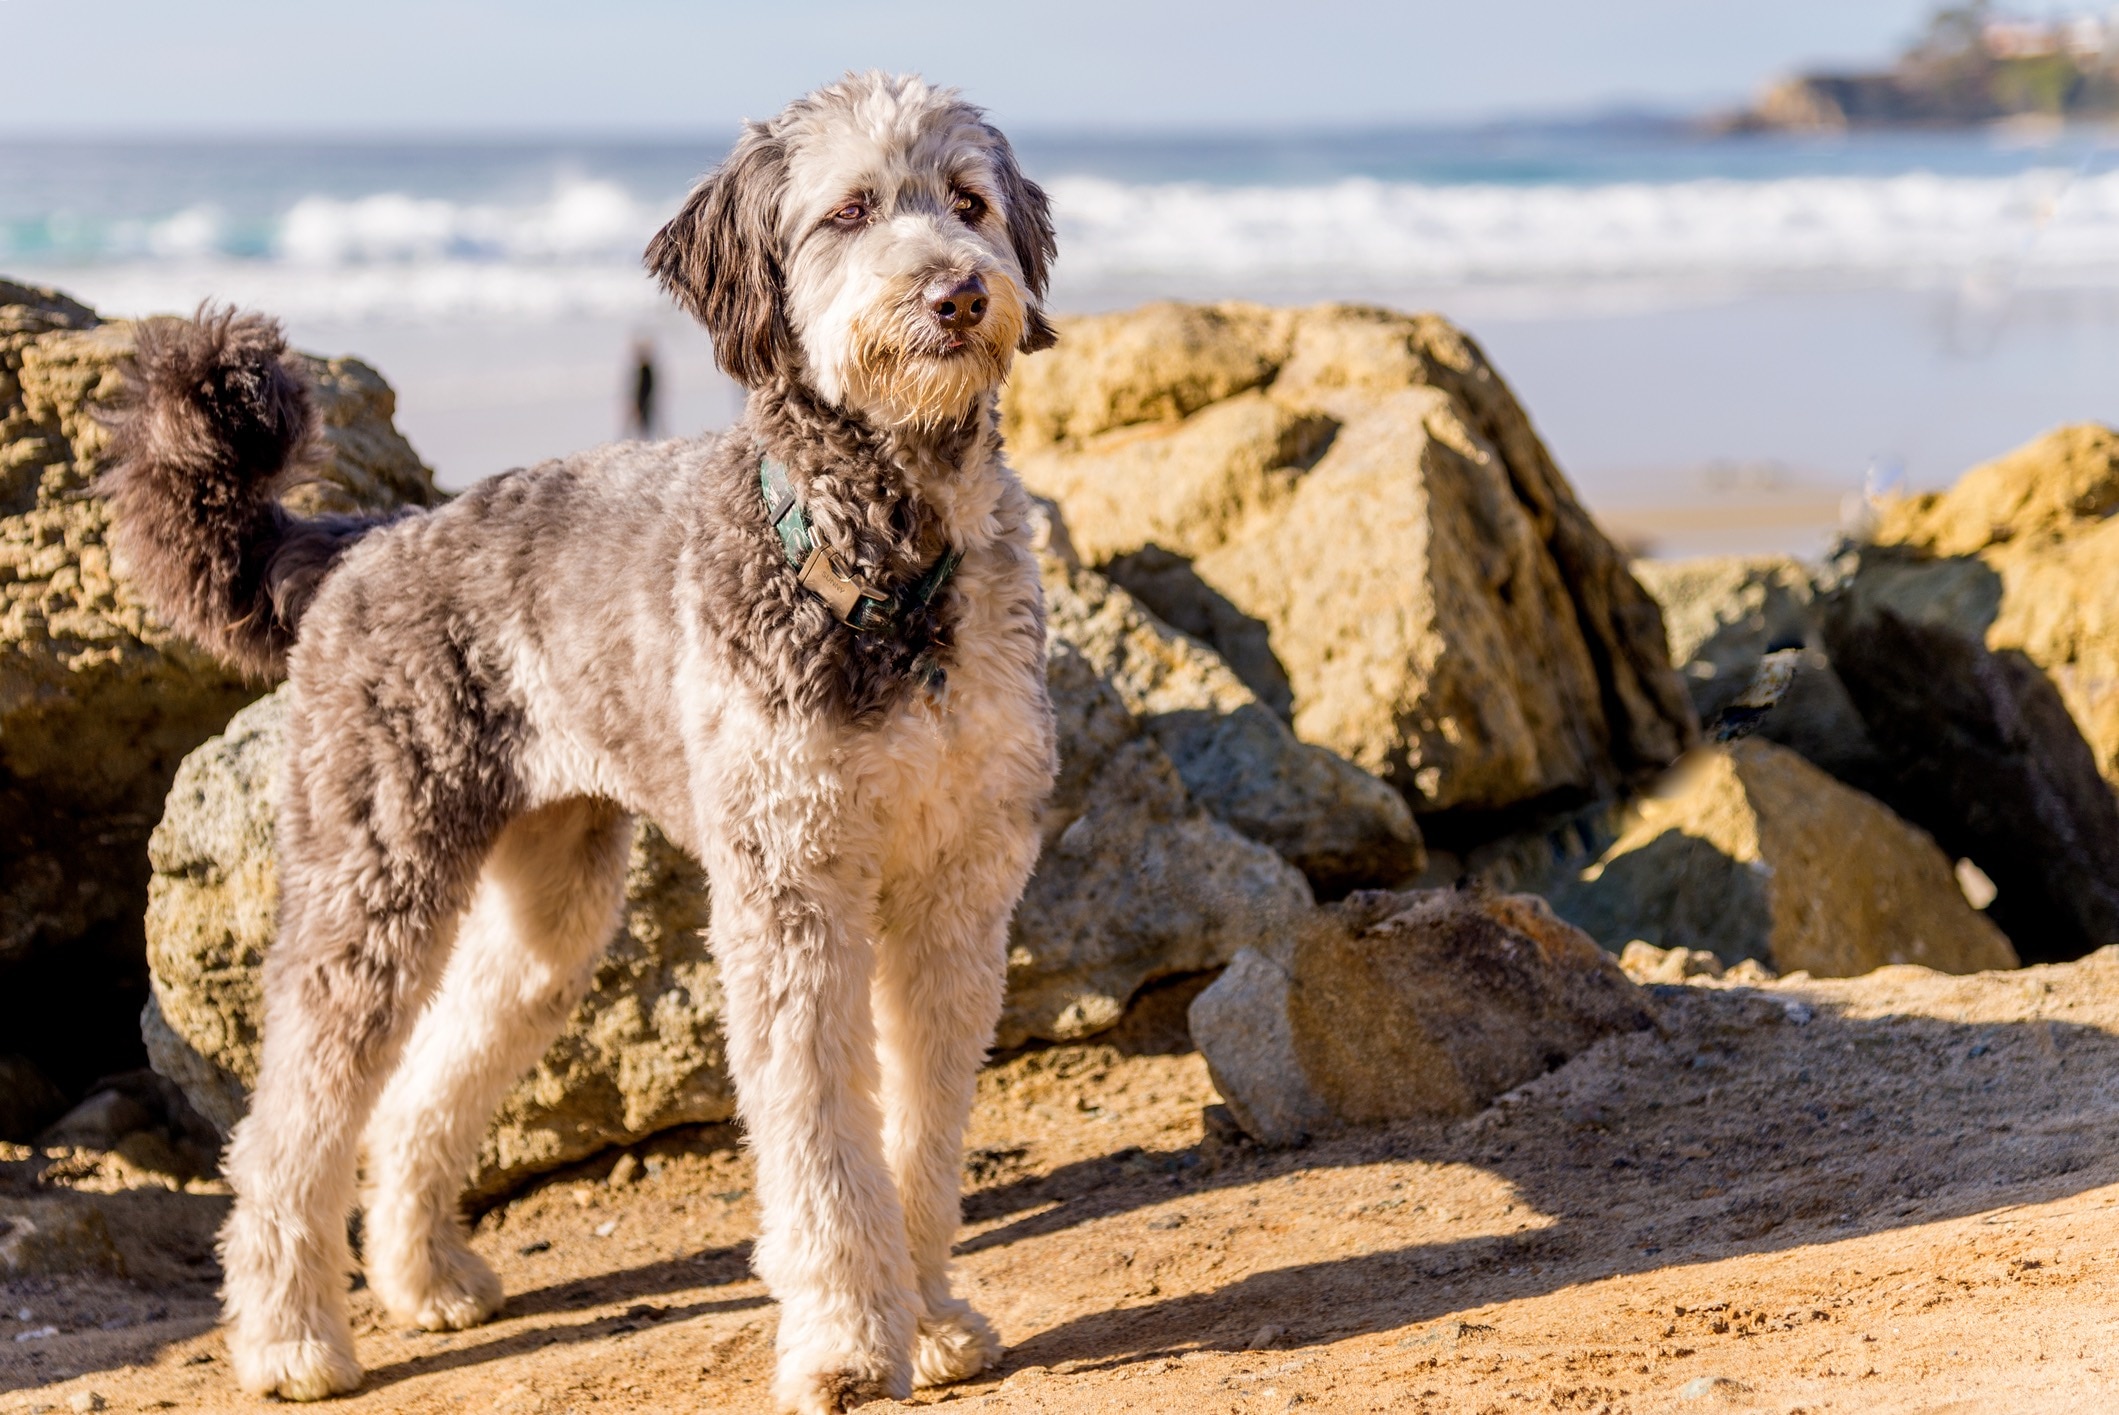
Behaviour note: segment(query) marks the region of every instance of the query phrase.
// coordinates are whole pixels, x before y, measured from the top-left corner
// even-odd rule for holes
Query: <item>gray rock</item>
[[[1342,1127],[1400,1119],[1470,1115],[1503,1092],[1536,1077],[1605,1035],[1652,1025],[1648,1004],[1613,959],[1534,896],[1447,889],[1355,894],[1262,947],[1245,949],[1191,1005],[1190,1025],[1217,1087],[1244,1131],[1262,1143],[1283,1145]]]
[[[1820,618],[1820,572],[1787,556],[1759,556],[1635,562],[1633,576],[1661,604],[1669,637],[1671,662],[1682,675],[1709,738],[1729,740],[1752,734],[1793,749],[1841,780],[1872,793],[1884,780],[1882,763],[1865,723],[1827,654]]]
[[[1190,636],[1174,631],[1114,582],[1050,554],[1043,561],[1049,621],[1054,642],[1079,655],[1090,674],[1108,684],[1123,711],[1162,747],[1191,796],[1217,818],[1289,859],[1319,890],[1341,892],[1354,886],[1398,882],[1416,873],[1425,860],[1419,833],[1405,800],[1389,785],[1329,750],[1301,742],[1216,653]],[[1064,725],[1081,692],[1069,670],[1051,680]]]
[[[1311,907],[1311,894],[1301,874],[1271,850],[1235,832],[1193,802],[1166,754],[1151,737],[1140,736],[1118,748],[1089,776],[1084,805],[1048,844],[1011,927],[1007,995],[996,1044],[1005,1049],[1035,1038],[1070,1041],[1114,1026],[1139,988],[1162,977],[1220,967],[1246,945],[1261,944],[1283,931]]]

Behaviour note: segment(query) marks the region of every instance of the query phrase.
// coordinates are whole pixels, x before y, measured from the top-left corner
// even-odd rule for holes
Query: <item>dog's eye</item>
[[[836,224],[846,227],[858,226],[866,222],[869,215],[869,208],[864,202],[852,201],[841,207],[834,215],[833,219]]]
[[[956,195],[953,205],[954,212],[967,223],[975,223],[985,214],[986,204],[982,198],[970,193],[960,192]]]

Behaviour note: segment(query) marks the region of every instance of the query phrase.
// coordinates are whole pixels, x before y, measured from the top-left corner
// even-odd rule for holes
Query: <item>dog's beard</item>
[[[977,397],[999,386],[1005,377],[1024,327],[1025,309],[1020,291],[1013,281],[1001,276],[990,280],[986,316],[976,328],[956,336],[937,327],[917,286],[854,321],[844,366],[847,400],[897,428],[928,429],[958,422]]]

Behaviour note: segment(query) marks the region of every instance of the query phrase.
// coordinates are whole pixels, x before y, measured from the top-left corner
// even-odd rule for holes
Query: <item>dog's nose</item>
[[[929,304],[942,328],[954,334],[969,331],[981,323],[987,308],[987,289],[979,276],[972,275],[955,282],[940,294],[930,294]]]

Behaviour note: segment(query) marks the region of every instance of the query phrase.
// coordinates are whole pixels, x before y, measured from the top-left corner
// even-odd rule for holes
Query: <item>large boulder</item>
[[[1047,674],[1058,717],[1062,776],[1044,818],[1044,855],[1012,926],[1000,1046],[1085,1036],[1113,1025],[1139,988],[1164,976],[1208,970],[1291,929],[1312,907],[1311,888],[1293,859],[1417,866],[1419,843],[1403,801],[1379,781],[1291,736],[1269,713],[1253,720],[1254,700],[1208,650],[1161,625],[1117,588],[1060,554],[1044,561],[1054,615]],[[708,897],[700,870],[648,825],[636,839],[623,928],[568,1030],[504,1103],[482,1149],[473,1191],[495,1193],[523,1177],[677,1124],[726,1119],[733,1111],[719,1024],[720,992],[703,937]],[[277,878],[271,801],[288,689],[246,709],[183,764],[151,848],[155,875],[147,918],[154,997],[142,1021],[154,1065],[224,1130],[242,1114],[258,1061],[259,967],[274,937]],[[1207,808],[1228,801],[1242,828]]]
[[[1247,948],[1190,1006],[1190,1026],[1217,1087],[1242,1129],[1264,1144],[1288,1144],[1344,1126],[1401,1119],[1472,1115],[1506,1090],[1538,1077],[1605,1035],[1653,1024],[1645,998],[1607,954],[1536,898],[1472,888],[1354,894],[1262,948]]]
[[[1871,542],[1842,556],[1821,613],[1824,645],[1873,742],[1881,768],[1876,794],[1927,830],[1951,853],[1973,859],[1999,890],[1990,911],[2028,962],[2073,958],[2119,939],[2119,662],[2119,519],[2119,435],[2099,426],[2062,429],[1964,475],[1952,490],[1880,506]]]
[[[1167,305],[1071,321],[1056,352],[1022,365],[1003,402],[1013,454],[1030,486],[1060,503],[1083,558],[1129,588],[1162,618],[1218,648],[1263,704],[1287,716],[1299,738],[1328,748],[1399,787],[1419,815],[1459,835],[1487,830],[1493,811],[1590,797],[1668,764],[1694,739],[1691,703],[1667,660],[1660,612],[1574,497],[1513,396],[1470,340],[1440,318],[1341,306],[1297,310]]]
[[[140,924],[147,892],[146,842],[180,760],[260,691],[160,625],[132,595],[106,547],[107,510],[92,491],[134,331],[58,293],[0,280],[0,1035],[68,1087],[135,1063],[139,1042],[132,1026],[146,988]],[[375,372],[351,360],[308,359],[325,432],[317,480],[289,498],[303,509],[377,509],[436,500],[431,475],[392,426],[393,394]]]
[[[1550,894],[1558,912],[1615,951],[1639,940],[1664,949],[1704,950],[1728,965],[1752,958],[1779,972],[1805,970],[1816,976],[1853,976],[1887,964],[1911,963],[1953,974],[2017,966],[2008,938],[1968,903],[1950,861],[1926,834],[1785,748],[1754,739],[1696,753],[1658,793],[1637,803],[1628,826],[1597,862]]]

